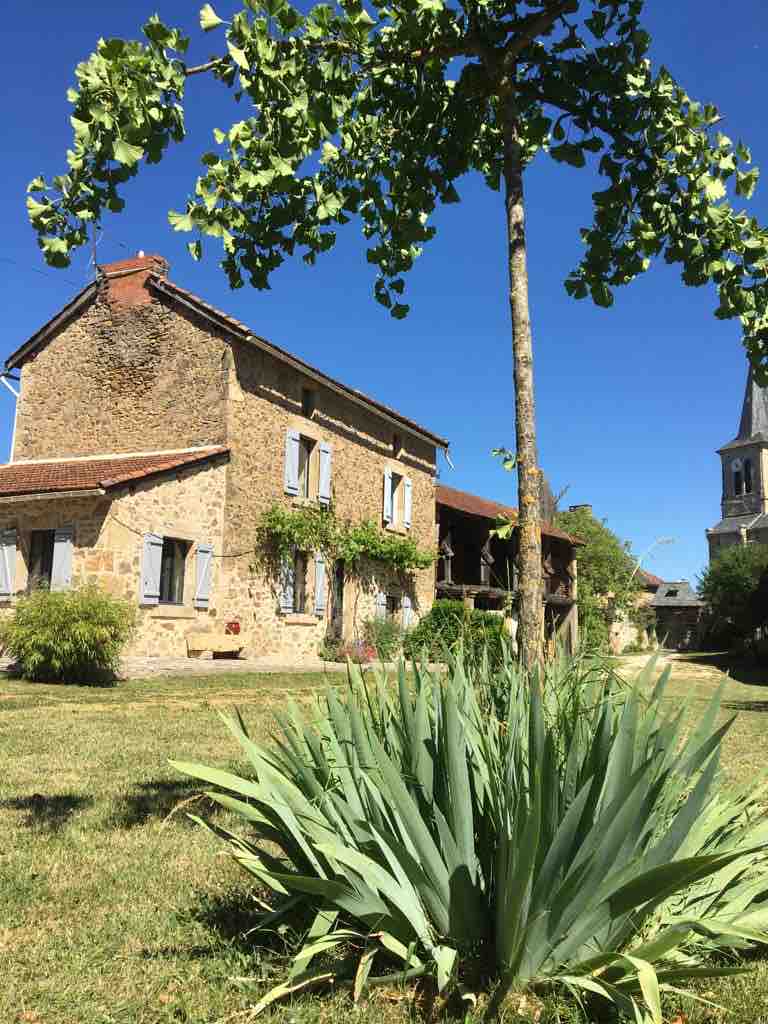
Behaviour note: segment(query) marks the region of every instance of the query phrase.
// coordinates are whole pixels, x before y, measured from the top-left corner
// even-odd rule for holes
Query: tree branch
[[[188,77],[206,72],[215,69],[220,64],[225,62],[227,58],[222,56],[222,57],[215,58],[203,64],[191,67],[185,68],[185,76]]]
[[[514,34],[504,48],[505,61],[511,61],[523,51],[538,36],[552,26],[557,19],[574,7],[574,0],[561,0],[555,6],[537,15],[525,19],[527,26],[521,34]]]

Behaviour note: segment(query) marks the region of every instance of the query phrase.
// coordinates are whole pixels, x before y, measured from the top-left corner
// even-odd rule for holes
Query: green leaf
[[[195,261],[200,261],[202,254],[202,244],[200,240],[198,240],[187,243],[187,248],[190,255]]]
[[[140,146],[132,145],[122,139],[118,139],[114,141],[113,150],[113,156],[116,161],[126,166],[132,166],[139,162],[144,154],[144,150]]]
[[[199,17],[201,29],[206,32],[210,31],[216,28],[225,22],[217,14],[208,2],[201,8]]]
[[[705,175],[702,182],[708,201],[715,202],[722,198],[726,195],[726,188],[722,181],[718,178],[713,178],[709,175]]]
[[[175,231],[192,231],[194,226],[190,212],[183,214],[173,211],[169,211],[168,216],[168,221]]]
[[[228,41],[227,44],[228,52],[237,65],[244,71],[250,71],[250,65],[245,53],[245,52]]]

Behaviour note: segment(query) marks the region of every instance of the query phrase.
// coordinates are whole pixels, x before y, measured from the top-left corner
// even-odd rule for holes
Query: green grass
[[[185,819],[184,811],[212,812],[196,795],[194,784],[176,775],[166,764],[169,757],[233,767],[237,753],[214,708],[238,704],[255,731],[268,731],[270,711],[288,700],[311,701],[315,687],[329,679],[319,675],[240,675],[126,682],[109,689],[1,682],[0,697],[0,1022],[36,1024],[199,1024],[248,1021],[255,998],[285,973],[292,935],[247,936],[256,912],[245,876],[223,857],[215,840]],[[726,770],[733,780],[750,780],[768,759],[768,670],[765,686],[728,682],[725,712],[739,715],[726,744]],[[271,1020],[294,1024],[354,1018],[360,1024],[404,1024],[419,1013],[412,991],[377,992],[370,1003],[353,1010],[347,996],[308,996],[277,1008]],[[705,989],[731,1011],[726,1018],[718,1011],[670,1005],[670,1020],[682,1009],[684,1024],[703,1024],[726,1019],[745,1024],[768,1024],[768,961],[756,960],[754,974]],[[715,667],[692,662],[676,665],[673,691],[705,701],[721,676]],[[575,1010],[552,1003],[538,1008],[540,1023],[584,1021]],[[511,1000],[504,1014],[510,1023],[536,1019],[536,1006]]]

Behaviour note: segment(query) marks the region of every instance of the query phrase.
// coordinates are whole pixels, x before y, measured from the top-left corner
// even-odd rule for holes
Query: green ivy
[[[399,572],[428,568],[435,561],[435,554],[421,550],[415,540],[409,537],[386,533],[370,520],[355,523],[339,520],[331,507],[315,506],[296,508],[274,505],[262,515],[257,528],[256,553],[256,567],[270,574],[275,573],[283,559],[296,549],[308,551],[322,551],[328,563],[343,558],[348,572],[359,568],[363,560],[375,561]]]

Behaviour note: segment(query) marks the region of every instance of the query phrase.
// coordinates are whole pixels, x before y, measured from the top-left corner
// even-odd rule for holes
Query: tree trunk
[[[510,94],[504,101],[504,170],[508,243],[509,298],[511,315],[515,402],[519,521],[519,617],[518,640],[523,661],[529,667],[541,661],[543,654],[543,624],[540,503],[541,474],[538,465],[533,377],[532,336],[529,313],[528,278],[524,215],[523,156],[518,133],[514,95]]]

